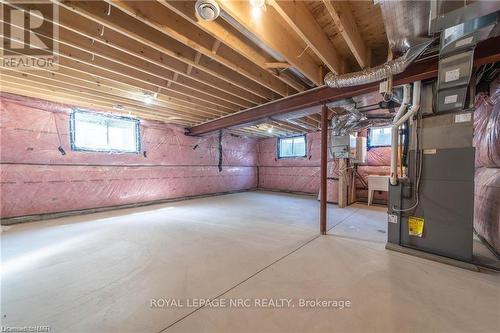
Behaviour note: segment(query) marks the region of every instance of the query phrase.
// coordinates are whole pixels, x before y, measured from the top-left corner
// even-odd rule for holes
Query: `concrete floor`
[[[385,250],[386,228],[385,208],[357,204],[344,209],[329,205],[329,236],[318,236],[318,202],[312,197],[265,192],[243,193],[17,225],[5,229],[1,236],[2,261],[1,320],[3,326],[51,326],[51,332],[331,332],[426,332],[430,331],[465,332],[494,332],[500,328],[500,275],[486,272],[477,273]],[[281,298],[291,299],[291,306],[282,308],[242,307],[188,307],[188,300],[218,297],[226,302],[241,300],[262,300]],[[299,308],[300,299],[316,298],[351,301],[351,308]],[[151,307],[151,299],[177,299],[184,307]]]

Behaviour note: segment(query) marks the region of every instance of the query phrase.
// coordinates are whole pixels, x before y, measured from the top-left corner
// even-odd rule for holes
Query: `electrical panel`
[[[336,158],[349,158],[350,140],[350,136],[348,135],[342,135],[340,136],[332,136],[331,141],[331,146],[330,150],[333,157]]]

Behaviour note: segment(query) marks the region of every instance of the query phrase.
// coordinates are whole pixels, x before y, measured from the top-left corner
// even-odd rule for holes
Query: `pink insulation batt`
[[[474,209],[474,230],[498,253],[500,253],[500,77],[498,77],[490,86],[490,94],[480,93],[476,98],[474,118],[474,145],[476,149],[475,196]]]
[[[318,194],[320,185],[320,144],[321,146],[320,132],[316,132],[307,134],[306,141],[307,149],[306,147],[307,156],[302,158],[286,158],[278,159],[277,154],[277,138],[264,139],[259,141],[258,149],[259,171],[259,187],[265,189],[280,190],[285,191]],[[338,202],[338,181],[331,178],[328,182],[328,187],[327,200],[334,203]],[[338,178],[337,164],[333,159],[328,162],[328,177],[333,178]]]
[[[69,132],[69,114],[74,107],[10,94],[2,93],[1,97],[1,150],[0,154],[1,170],[0,194],[1,198],[0,217],[12,217],[128,204],[214,193],[250,189],[257,186],[257,140],[237,137],[224,132],[223,141],[223,171],[218,171],[218,134],[197,138],[184,135],[184,129],[159,122],[141,120],[141,153],[111,153],[71,151]],[[58,151],[59,144],[65,149],[66,155]]]

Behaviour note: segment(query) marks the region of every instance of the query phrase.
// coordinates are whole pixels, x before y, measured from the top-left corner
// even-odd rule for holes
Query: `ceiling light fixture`
[[[265,0],[249,0],[250,3],[252,7],[257,8],[263,8],[265,5]]]
[[[251,13],[253,18],[259,18],[261,14],[262,11],[266,9],[265,0],[249,0],[250,4],[252,8]]]
[[[153,103],[154,98],[153,94],[152,94],[145,92],[144,95],[145,95],[144,99],[144,103],[146,104],[150,104]]]

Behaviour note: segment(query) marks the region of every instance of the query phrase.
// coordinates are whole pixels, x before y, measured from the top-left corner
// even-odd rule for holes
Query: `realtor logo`
[[[58,7],[47,1],[12,1],[8,3],[2,0],[1,7],[2,28],[1,32],[2,38],[1,64],[3,69],[24,70],[42,69],[57,70],[58,53]]]

